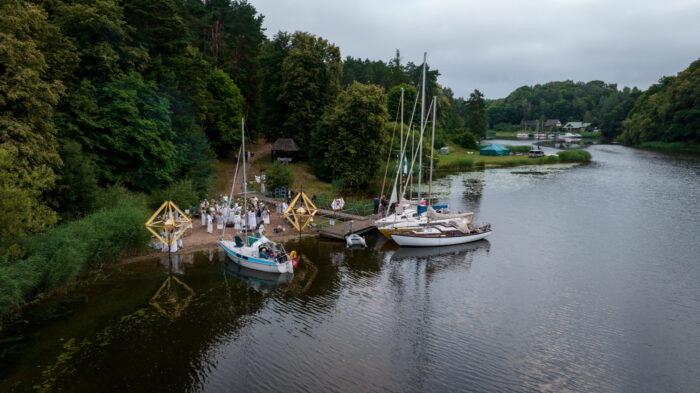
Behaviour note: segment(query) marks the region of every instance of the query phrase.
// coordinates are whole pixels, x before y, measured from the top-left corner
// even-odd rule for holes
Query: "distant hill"
[[[626,87],[619,91],[616,84],[609,84],[602,81],[574,82],[569,80],[552,82],[530,86],[522,86],[511,93],[505,98],[491,101],[486,111],[487,116],[491,129],[506,129],[527,120],[554,119],[559,119],[562,124],[572,121],[580,121],[590,123],[601,128],[605,136],[612,138],[622,133],[622,122],[633,105],[636,99],[642,93],[635,87],[631,89]]]

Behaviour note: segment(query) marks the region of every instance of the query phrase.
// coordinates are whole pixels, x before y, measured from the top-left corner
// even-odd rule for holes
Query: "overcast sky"
[[[502,98],[517,87],[557,80],[591,81],[597,80],[645,89],[662,76],[674,75],[700,57],[700,0],[627,1],[605,0],[579,0],[537,1],[493,0],[471,1],[447,0],[294,0],[249,0],[265,18],[263,25],[269,38],[279,31],[305,31],[324,38],[340,47],[341,55],[387,61],[393,57],[396,49],[400,49],[403,64],[410,61],[422,63],[422,52],[428,52],[428,64],[440,71],[439,84],[452,88],[456,96],[466,97],[477,87],[488,98]]]

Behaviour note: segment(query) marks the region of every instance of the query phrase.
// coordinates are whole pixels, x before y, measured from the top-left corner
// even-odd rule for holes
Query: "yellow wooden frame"
[[[182,227],[187,228],[191,222],[188,216],[184,213],[171,201],[165,201],[148,220],[145,224],[146,228],[162,242],[170,247],[183,235],[185,231],[180,231],[174,238],[172,234]],[[173,210],[177,211],[183,218],[177,220],[173,219]],[[165,232],[165,238],[158,232],[154,229],[160,229]],[[169,219],[165,220],[166,215]]]
[[[300,233],[307,226],[318,210],[314,204],[303,191],[296,195],[287,208],[283,213],[284,215]],[[299,203],[299,207],[295,206]],[[303,219],[303,226],[301,222]]]

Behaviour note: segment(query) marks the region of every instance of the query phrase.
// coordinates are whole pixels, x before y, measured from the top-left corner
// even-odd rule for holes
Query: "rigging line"
[[[232,184],[231,191],[229,195],[229,197],[226,208],[227,216],[225,221],[224,224],[221,236],[221,240],[224,240],[224,238],[226,227],[226,219],[227,221],[229,214],[230,216],[230,207],[234,192],[237,177],[239,162],[240,164],[240,160],[242,149],[240,146],[237,158],[237,163]]]
[[[384,195],[384,189],[388,172],[388,168],[390,161],[392,151],[393,147],[393,141],[395,137],[396,126],[396,122],[395,120],[390,144],[390,148],[388,154],[383,181],[379,199],[380,199],[380,207],[382,204],[382,198]],[[402,105],[398,105],[397,108],[395,119],[398,119],[399,115],[399,111],[402,109]],[[401,99],[403,102],[403,93],[402,95]],[[403,92],[403,88],[402,91]]]
[[[408,177],[411,177],[413,170],[415,162],[415,159],[417,155],[419,150],[418,147],[423,145],[422,144],[422,139],[421,137],[418,143],[418,146],[416,146],[416,151],[414,151],[414,155],[413,155],[411,167],[408,174]],[[430,115],[431,111],[433,108],[432,102],[428,110],[427,115],[424,117],[428,118]],[[406,187],[404,187],[404,189],[401,195],[405,195]],[[428,120],[426,119],[425,123],[423,126],[427,125]],[[421,169],[420,167],[419,170]]]

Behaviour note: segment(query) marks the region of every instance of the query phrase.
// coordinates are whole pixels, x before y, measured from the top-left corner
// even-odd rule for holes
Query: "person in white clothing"
[[[262,235],[263,237],[264,230],[264,226],[262,223],[259,227],[258,231],[261,237]]]
[[[211,213],[207,215],[207,231],[208,233],[212,233],[213,231],[213,225],[212,220],[213,222],[213,217]]]

